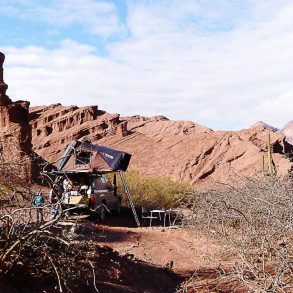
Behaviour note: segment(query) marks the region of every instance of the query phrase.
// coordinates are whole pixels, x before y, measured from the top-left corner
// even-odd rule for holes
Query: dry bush
[[[51,252],[59,244],[66,244],[65,240],[55,234],[51,229],[55,225],[59,222],[61,215],[55,219],[49,220],[51,207],[50,205],[38,208],[31,206],[31,201],[26,199],[32,198],[33,194],[28,192],[24,192],[25,183],[21,189],[21,195],[25,195],[22,201],[14,201],[13,194],[18,193],[18,189],[15,185],[12,191],[10,187],[5,190],[5,197],[9,197],[9,201],[2,201],[0,207],[0,281],[11,272],[20,270],[21,276],[24,272],[32,277],[38,274],[42,271],[54,272],[58,280],[60,291],[62,291],[61,278],[56,264],[53,260]],[[45,221],[40,223],[36,221],[36,214],[38,209],[42,209]],[[6,182],[1,182],[1,186],[5,186]],[[63,254],[61,249],[59,257]]]
[[[186,183],[173,181],[170,177],[157,176],[147,177],[142,176],[136,171],[126,171],[126,181],[134,201],[135,205],[138,207],[144,206],[150,208],[169,208],[174,207],[178,204],[178,200],[182,195],[191,190],[190,184]],[[122,193],[123,191],[123,187],[121,183],[119,185],[119,192]]]
[[[1,161],[0,168],[0,276],[0,284],[8,278],[13,283],[18,283],[27,280],[32,283],[36,279],[39,283],[39,278],[46,280],[50,279],[55,281],[58,292],[73,292],[70,287],[67,281],[72,275],[79,276],[79,272],[73,260],[77,255],[81,256],[83,254],[71,244],[71,240],[60,225],[60,219],[64,220],[62,208],[58,199],[60,199],[60,190],[58,190],[49,177],[44,174],[43,181],[46,181],[47,190],[51,187],[57,197],[56,205],[60,207],[60,213],[56,218],[52,219],[52,204],[48,203],[41,207],[33,207],[31,201],[34,195],[34,191],[39,191],[40,186],[34,186],[27,178],[23,172],[31,161],[28,157],[22,159],[22,153],[16,149],[11,145],[12,152],[10,158],[9,153],[4,153],[0,151],[0,157]],[[40,222],[37,221],[37,210],[42,210],[44,221]],[[92,268],[88,262],[88,271],[91,272]],[[39,287],[38,292],[43,291]]]
[[[270,177],[256,177],[254,178],[246,178],[245,182],[240,185],[220,184],[204,192],[195,192],[187,194],[182,200],[182,207],[189,210],[189,216],[182,219],[183,225],[198,229],[219,240],[230,254],[232,258],[237,259],[232,274],[252,292],[292,292],[293,288],[293,193],[292,181],[288,178]]]
[[[0,137],[0,204],[14,204],[21,205],[24,201],[31,199],[26,196],[31,193],[32,185],[28,179],[30,176],[30,169],[31,161],[29,157],[18,150],[17,145],[12,143],[8,143],[4,141]]]

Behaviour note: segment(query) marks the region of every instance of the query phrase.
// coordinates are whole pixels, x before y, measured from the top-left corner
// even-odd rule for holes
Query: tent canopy
[[[116,171],[126,171],[128,167],[131,157],[128,153],[113,149],[109,147],[94,145],[87,142],[75,141],[71,141],[67,147],[62,158],[58,161],[57,166],[58,171],[65,172],[74,172],[78,171],[85,172],[83,171],[91,172],[104,173]]]

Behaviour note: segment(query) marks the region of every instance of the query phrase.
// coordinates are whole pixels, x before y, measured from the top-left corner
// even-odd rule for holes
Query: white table
[[[168,209],[170,210],[160,209],[162,210],[156,209],[155,210],[151,210],[150,213],[152,218],[154,212],[154,214],[158,214],[160,221],[161,219],[161,214],[163,214],[164,218],[164,228],[166,224],[166,217],[168,214],[169,218],[169,226],[171,223],[171,211],[173,210]]]

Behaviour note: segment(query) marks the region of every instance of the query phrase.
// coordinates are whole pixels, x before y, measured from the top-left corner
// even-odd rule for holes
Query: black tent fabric
[[[57,166],[58,171],[62,171],[68,164],[70,157],[75,156],[77,152],[81,151],[91,153],[91,154],[95,153],[100,155],[103,159],[107,166],[107,170],[100,170],[99,166],[95,166],[95,163],[91,161],[89,163],[89,169],[96,171],[126,171],[128,167],[131,157],[130,153],[123,152],[109,147],[96,145],[91,144],[87,142],[75,141],[71,141],[67,147],[62,158],[58,161]],[[74,168],[73,164],[72,166],[73,170]]]

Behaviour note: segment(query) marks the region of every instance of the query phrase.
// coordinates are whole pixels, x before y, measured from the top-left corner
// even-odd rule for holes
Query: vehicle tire
[[[116,215],[120,215],[121,213],[121,199],[119,198],[117,202],[117,206],[115,210],[114,211],[115,216]]]
[[[99,221],[103,222],[106,218],[106,209],[104,205],[105,204],[102,204],[99,210]]]

